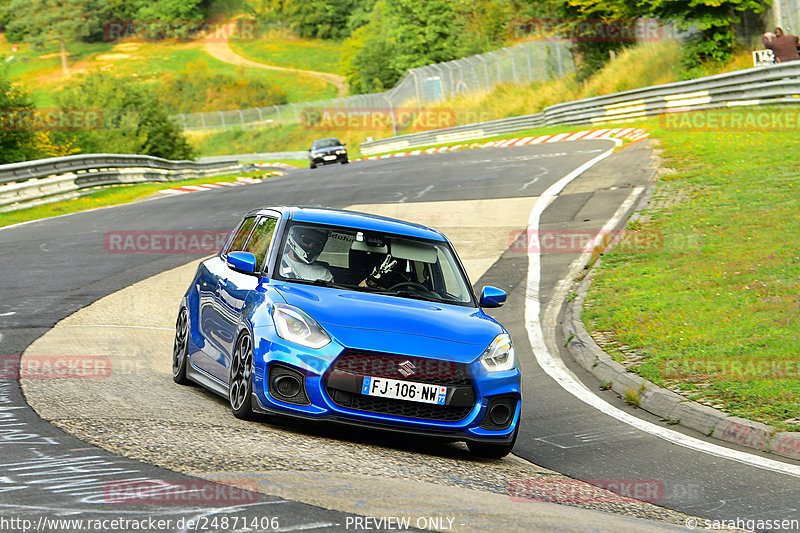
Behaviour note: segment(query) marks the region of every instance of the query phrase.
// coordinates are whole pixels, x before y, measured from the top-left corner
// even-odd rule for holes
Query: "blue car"
[[[510,335],[502,325],[484,313],[482,307],[500,307],[507,297],[504,291],[487,285],[477,300],[452,245],[442,233],[423,226],[368,214],[317,208],[273,207],[247,212],[218,255],[202,262],[179,307],[173,357],[173,379],[178,384],[196,383],[228,399],[235,417],[248,418],[258,412],[384,429],[465,442],[475,456],[500,458],[510,453],[516,439],[521,408],[521,380]]]

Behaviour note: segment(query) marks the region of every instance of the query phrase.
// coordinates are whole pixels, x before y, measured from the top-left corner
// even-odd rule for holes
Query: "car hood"
[[[344,149],[344,146],[339,145],[341,146],[328,147],[324,148],[312,149],[312,153],[315,154],[325,154],[335,152],[338,150],[340,150]]]
[[[288,303],[300,308],[322,325],[338,342],[349,348],[427,357],[434,355],[438,358],[466,363],[474,361],[503,329],[500,325],[477,308],[452,305],[371,293],[285,283],[275,287]]]

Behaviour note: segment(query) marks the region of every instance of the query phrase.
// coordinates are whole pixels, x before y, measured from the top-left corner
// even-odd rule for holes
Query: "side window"
[[[272,239],[277,222],[277,220],[272,218],[264,217],[259,220],[247,245],[245,250],[254,254],[256,258],[256,272],[261,271],[268,250]]]
[[[256,217],[249,217],[244,222],[239,229],[230,245],[225,251],[226,254],[233,251],[243,251],[245,243],[252,230],[256,220]]]

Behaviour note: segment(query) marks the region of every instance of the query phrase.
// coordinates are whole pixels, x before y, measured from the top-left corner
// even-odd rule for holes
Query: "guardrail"
[[[279,152],[257,153],[232,155],[214,156],[206,156],[196,159],[200,162],[209,162],[228,161],[235,160],[241,162],[248,162],[265,161],[287,159],[298,159],[303,160],[307,159],[308,155],[307,151],[291,151],[287,152]]]
[[[103,185],[155,182],[167,182],[229,174],[241,170],[241,165],[235,160],[209,162],[173,161],[150,156],[132,155],[92,154],[88,155],[77,155],[10,164],[0,166],[0,212],[9,211],[55,201],[73,198],[81,195],[80,190]]]
[[[367,155],[443,143],[473,140],[545,126],[591,124],[627,121],[668,113],[722,107],[737,107],[770,104],[800,104],[800,62],[792,62],[749,69],[686,81],[638,89],[550,106],[540,113],[399,136],[361,143],[361,153]]]

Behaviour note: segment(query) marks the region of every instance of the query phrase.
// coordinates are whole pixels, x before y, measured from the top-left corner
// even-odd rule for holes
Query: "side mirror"
[[[306,150],[308,151],[307,152],[311,153],[309,152],[311,152],[311,148],[310,148]]]
[[[507,298],[507,292],[492,286],[485,286],[482,291],[479,303],[481,307],[492,308],[501,307]]]
[[[240,272],[248,274],[254,274],[256,269],[256,259],[253,253],[240,251],[233,252],[230,252],[227,256],[227,265],[234,270]]]

